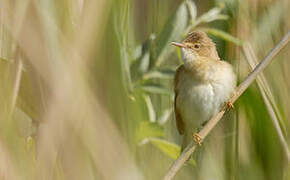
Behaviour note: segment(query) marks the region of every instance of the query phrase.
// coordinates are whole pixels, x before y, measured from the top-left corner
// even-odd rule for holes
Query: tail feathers
[[[189,133],[185,133],[184,137],[183,138],[183,142],[181,146],[181,152],[186,148],[189,143],[190,145],[190,143],[192,140],[192,136],[190,135],[187,134]]]
[[[181,152],[180,153],[184,152],[183,151],[192,140],[191,136],[186,133],[185,134],[183,138],[183,142],[181,146]],[[189,160],[191,157],[191,156],[187,159],[188,162]]]

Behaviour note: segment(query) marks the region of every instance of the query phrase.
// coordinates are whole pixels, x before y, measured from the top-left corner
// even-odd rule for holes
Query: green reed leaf
[[[145,74],[144,73],[143,79],[145,80],[158,78],[161,79],[172,79],[174,75],[175,71],[170,69],[162,69],[164,70],[159,70],[151,71]]]
[[[205,13],[199,17],[197,21],[200,23],[207,23],[217,20],[224,20],[228,19],[228,16],[223,14],[220,14],[223,8],[221,7],[217,7],[215,8],[214,8]]]
[[[156,122],[156,114],[151,100],[150,96],[145,94],[143,97],[145,101],[147,107],[149,119],[150,122]]]
[[[136,129],[136,142],[141,143],[142,145],[143,140],[148,138],[155,137],[164,137],[165,133],[164,132],[164,128],[160,125],[157,123],[155,123],[147,121],[141,121]]]
[[[151,83],[153,84],[145,84],[140,86],[141,89],[146,92],[156,94],[171,95],[172,95],[172,91],[164,87],[159,84],[155,84]]]
[[[153,55],[151,61],[151,67],[155,66],[153,65],[159,66],[162,62],[163,61],[162,56],[165,56],[167,52],[168,54],[170,51],[166,48],[170,46],[170,42],[175,39],[177,39],[181,36],[187,25],[187,20],[188,14],[185,3],[182,3],[178,8],[175,13],[171,16],[163,28],[163,29],[156,39],[155,44],[153,48]]]
[[[191,21],[195,20],[197,15],[197,9],[195,3],[191,0],[186,0],[185,2],[188,9],[191,20],[190,18],[190,22]]]
[[[156,138],[149,138],[148,137],[147,142],[149,142],[158,149],[170,158],[174,160],[176,160],[178,158],[181,149],[179,145],[169,142],[168,141]],[[192,159],[190,159],[188,164],[195,165],[195,161]],[[146,140],[145,141],[146,143]]]
[[[241,46],[243,42],[241,42],[243,41],[239,39],[235,37],[234,37],[228,33],[224,31],[219,30],[214,28],[202,28],[203,31],[207,33],[217,37],[233,43],[239,46]]]

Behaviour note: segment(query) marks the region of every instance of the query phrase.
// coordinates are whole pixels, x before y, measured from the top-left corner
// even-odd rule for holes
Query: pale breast
[[[200,126],[203,122],[207,121],[212,115],[214,113],[217,111],[220,103],[217,100],[217,95],[214,91],[214,88],[209,84],[194,84],[194,82],[191,86],[187,86],[183,88],[181,88],[179,94],[177,98],[177,105],[179,108],[180,113],[184,122],[192,128],[196,128]]]
[[[187,127],[193,128],[197,128],[201,126],[201,124],[208,120],[215,114],[219,111],[220,108],[230,96],[234,89],[235,85],[235,76],[229,64],[226,64],[226,67],[224,69],[224,63],[221,68],[217,68],[217,71],[210,71],[207,75],[208,79],[205,81],[201,81],[192,77],[192,74],[185,73],[181,81],[179,82],[178,87],[179,91],[177,99],[177,105],[183,120]]]

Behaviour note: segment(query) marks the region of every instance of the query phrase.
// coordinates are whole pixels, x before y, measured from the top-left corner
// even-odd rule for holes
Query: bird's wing
[[[183,73],[184,69],[184,67],[182,64],[176,71],[174,79],[174,90],[175,94],[174,101],[174,107],[176,123],[178,130],[181,135],[183,135],[185,131],[184,122],[183,123],[182,118],[179,112],[177,105],[178,90],[178,83],[180,78],[180,74]]]

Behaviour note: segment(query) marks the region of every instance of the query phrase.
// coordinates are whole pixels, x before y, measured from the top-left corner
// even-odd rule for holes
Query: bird
[[[183,135],[183,141],[181,147],[181,153],[187,145],[193,141],[198,145],[201,145],[202,138],[198,133],[198,129],[202,127],[206,122],[210,120],[212,116],[216,114],[224,105],[233,106],[228,100],[233,94],[236,86],[236,77],[232,65],[225,61],[221,60],[216,49],[215,43],[209,38],[205,32],[201,31],[193,31],[187,35],[185,39],[181,43],[177,42],[172,42],[172,45],[179,47],[181,49],[183,57],[183,64],[178,67],[175,73],[174,80],[174,108],[176,124],[179,134]]]

